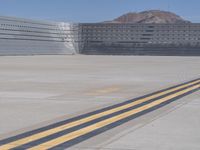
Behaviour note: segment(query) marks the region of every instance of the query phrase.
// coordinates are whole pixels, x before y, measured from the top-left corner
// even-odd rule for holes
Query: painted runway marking
[[[35,130],[28,132],[0,141],[0,150],[17,149],[28,149],[32,150],[45,149],[62,149],[67,148],[108,130],[120,125],[128,121],[152,111],[164,106],[182,97],[192,93],[200,89],[200,78],[192,81],[185,83],[166,89],[147,95],[112,106],[73,118],[66,120]]]
[[[117,86],[110,86],[112,87],[108,87],[96,90],[93,91],[86,94],[89,95],[96,96],[106,94],[117,92],[119,92],[121,89],[121,87]]]

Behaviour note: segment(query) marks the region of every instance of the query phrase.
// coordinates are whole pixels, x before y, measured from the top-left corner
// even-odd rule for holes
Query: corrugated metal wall
[[[72,54],[76,53],[76,44],[77,32],[74,24],[66,23],[47,22],[43,21],[37,21],[7,17],[0,17],[0,55],[32,55],[43,54],[47,55],[58,54]]]

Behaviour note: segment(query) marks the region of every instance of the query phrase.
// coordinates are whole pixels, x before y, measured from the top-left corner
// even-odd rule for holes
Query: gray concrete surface
[[[28,56],[0,57],[0,139],[42,126],[60,120],[116,103],[152,92],[193,79],[198,78],[200,74],[200,57],[155,57],[133,56],[89,56],[77,55],[75,56]],[[115,149],[125,150],[130,149],[136,150],[157,149],[186,149],[190,148],[195,149],[200,149],[200,132],[199,128],[200,124],[200,93],[198,92],[162,109],[140,118],[82,143],[71,149]]]
[[[187,149],[196,150],[200,150],[200,132],[199,128],[200,122],[200,113],[199,109],[200,103],[200,91],[198,93],[188,96],[168,105],[161,109],[157,110],[139,118],[133,120],[121,126],[111,130],[96,137],[81,143],[69,149],[71,150],[132,150],[189,150]]]

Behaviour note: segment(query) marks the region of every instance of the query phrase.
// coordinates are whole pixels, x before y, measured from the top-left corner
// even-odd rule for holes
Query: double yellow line
[[[179,96],[181,96],[189,92],[200,88],[200,78],[199,80],[193,81],[173,88],[145,97],[124,105],[101,112],[75,121],[70,122],[60,126],[28,136],[21,139],[17,139],[14,141],[1,146],[0,145],[0,150],[6,150],[18,147],[20,146],[46,137],[57,133],[77,126],[91,121],[111,114],[127,109],[145,102],[149,101],[153,99],[158,98],[160,99],[158,99],[147,104],[131,110],[125,112],[99,122],[93,124],[82,128],[62,136],[56,138],[38,145],[34,147],[30,148],[30,150],[39,150],[48,149],[59,145],[89,133],[121,120],[154,107],[160,104],[168,101]]]

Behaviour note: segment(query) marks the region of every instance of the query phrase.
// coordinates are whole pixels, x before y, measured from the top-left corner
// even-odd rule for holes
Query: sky
[[[161,10],[170,11],[174,12],[184,18],[193,22],[200,22],[200,0],[0,0],[0,15],[5,16],[12,16],[32,19],[47,20],[55,21],[76,22],[99,22],[104,21],[111,20],[123,14],[130,12],[138,12],[146,10]]]

